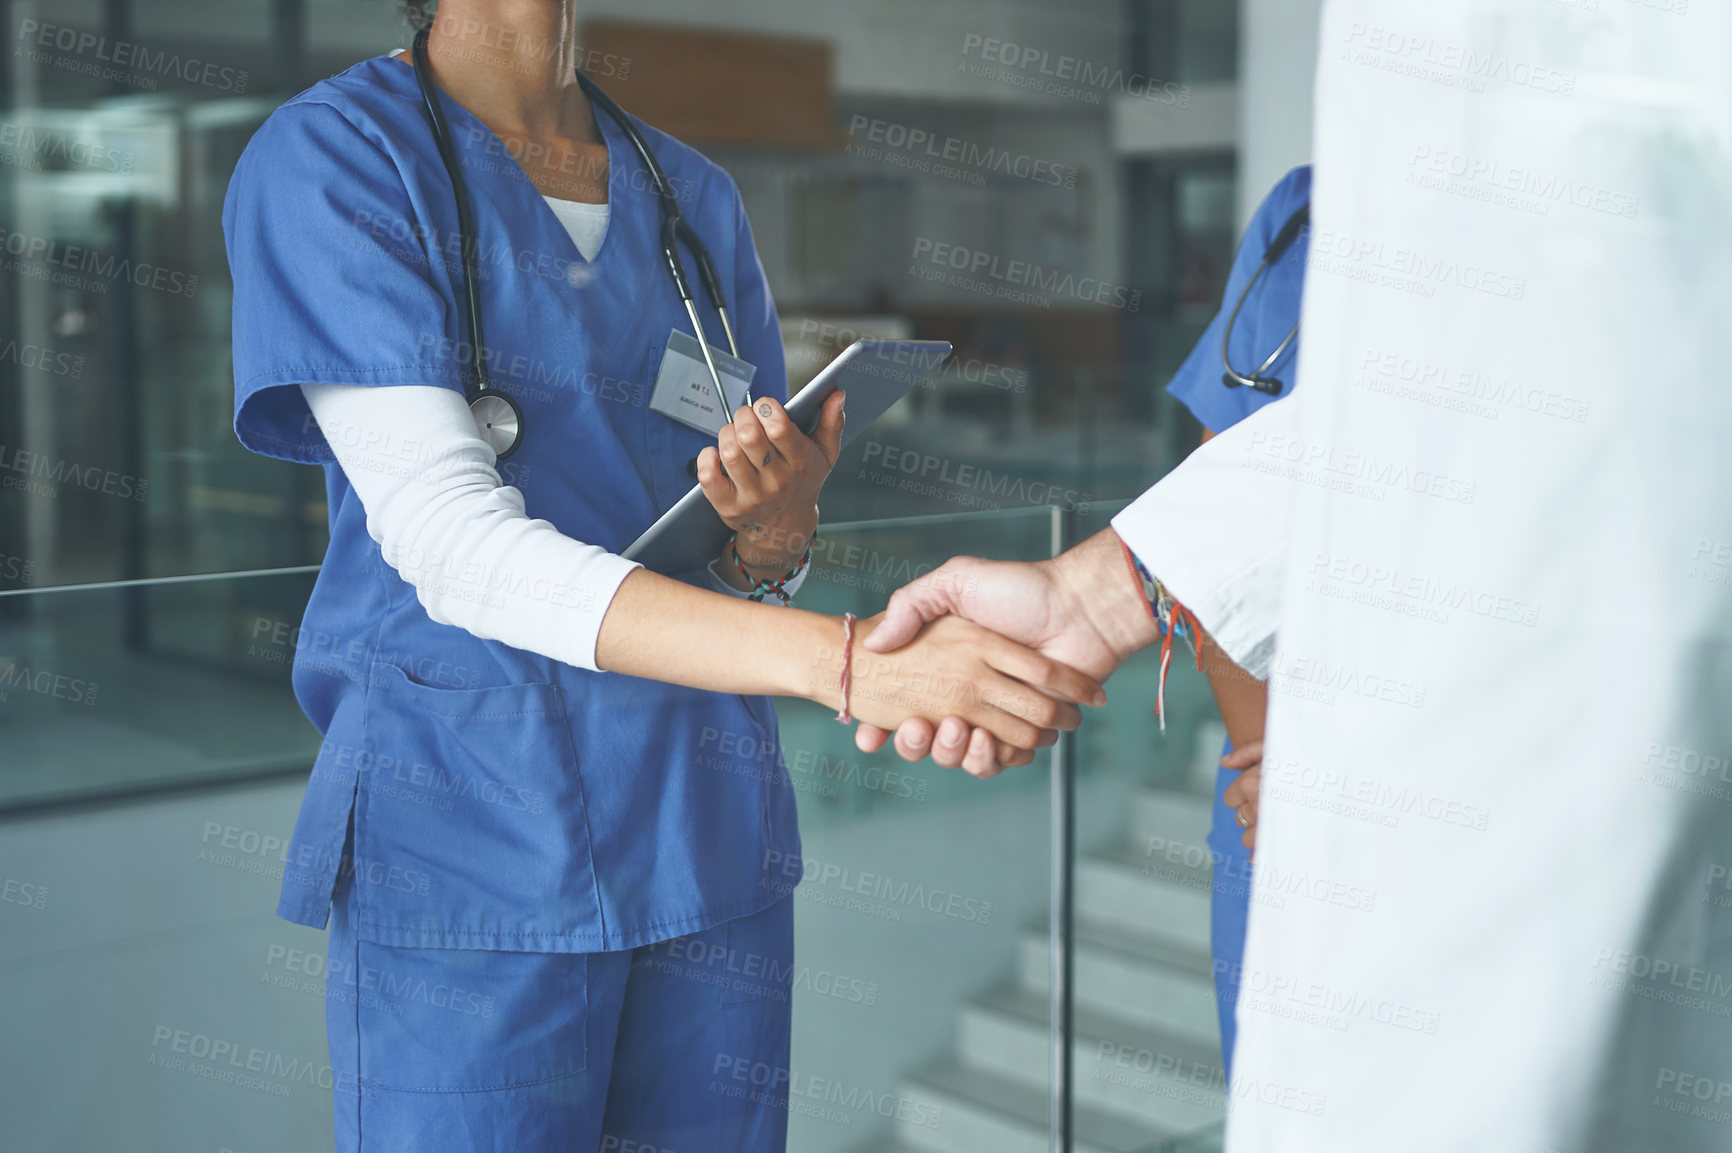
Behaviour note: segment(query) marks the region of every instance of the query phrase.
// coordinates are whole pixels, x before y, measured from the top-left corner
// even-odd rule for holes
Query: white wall
[[[1318,30],[1323,0],[1240,0],[1241,7],[1239,221],[1242,229],[1267,191],[1291,168],[1310,161],[1311,153],[1313,92],[1316,64]]]

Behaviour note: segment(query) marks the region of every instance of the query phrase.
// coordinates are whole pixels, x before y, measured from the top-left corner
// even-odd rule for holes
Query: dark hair
[[[401,7],[405,18],[413,31],[431,27],[437,0],[401,0]]]

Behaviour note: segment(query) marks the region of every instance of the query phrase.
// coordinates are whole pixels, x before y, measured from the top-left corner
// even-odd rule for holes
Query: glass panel
[[[188,20],[171,4],[111,4],[94,14],[15,3],[8,107],[1,115],[0,219],[6,221],[6,275],[0,278],[0,313],[11,353],[0,359],[0,464],[9,483],[0,492],[0,552],[29,558],[35,586],[315,562],[323,547],[322,485],[316,472],[266,462],[241,449],[230,430],[229,293],[219,214],[233,161],[279,97],[256,95],[272,81],[265,3],[228,5],[222,22]]]
[[[322,935],[270,917],[304,774],[318,741],[283,685],[297,639],[283,614],[306,595],[307,573],[118,590],[40,592],[0,600],[14,607],[3,647],[25,655],[1,672],[0,729],[7,741],[6,799],[15,806],[152,782],[181,784],[211,772],[278,774],[237,792],[192,791],[93,815],[81,812],[0,823],[0,869],[19,913],[0,962],[33,996],[0,1002],[6,1036],[56,1036],[41,1070],[0,1082],[0,1109],[22,1145],[75,1132],[82,1147],[101,1147],[159,1113],[173,1147],[326,1148],[330,1089],[320,1013],[327,988]],[[856,1149],[864,1138],[912,1143],[963,1140],[983,1110],[1036,1136],[1044,1131],[1047,1070],[1046,966],[1049,754],[992,782],[854,750],[850,732],[813,704],[781,701],[782,753],[797,788],[807,864],[797,907],[791,1147],[816,1151]],[[800,599],[812,610],[874,612],[892,589],[959,552],[1022,560],[1048,555],[1051,514],[1035,509],[832,527]],[[46,1072],[71,1063],[104,1080],[112,1107],[99,1111],[40,1107],[68,1090]],[[143,603],[148,648],[123,649],[130,600]]]
[[[1205,680],[1185,643],[1174,644],[1165,693],[1165,733],[1155,716],[1160,654],[1147,648],[1111,679],[1108,706],[1090,715],[1079,733],[1079,763],[1075,959],[1075,1100],[1080,1126],[1121,1135],[1127,1149],[1153,1147],[1173,1138],[1203,1137],[1204,1144],[1182,1143],[1173,1148],[1200,1153],[1223,1116],[1226,1084],[1221,1062],[1209,947],[1211,855],[1207,839],[1215,766],[1224,733]],[[1078,519],[1079,537],[1103,528],[1116,506],[1107,504]]]
[[[318,750],[319,737],[289,691],[289,669],[301,638],[297,624],[313,581],[310,573],[289,574],[87,591],[55,590],[0,597],[0,735],[6,754],[0,765],[0,812],[60,801],[305,769]]]
[[[778,701],[784,755],[798,790],[807,872],[797,894],[796,984],[790,1148],[825,1153],[870,1147],[965,1148],[985,1115],[1037,1141],[1045,1131],[1048,1029],[1046,997],[1028,979],[1046,964],[1050,753],[990,781],[900,760],[892,751],[863,755],[829,712],[802,701]],[[800,603],[823,613],[876,612],[892,589],[958,553],[1024,560],[1049,556],[1050,515],[1040,509],[829,529]]]
[[[310,578],[303,574],[128,590],[38,592],[0,603],[0,840],[0,1033],[13,1041],[0,1077],[0,1144],[9,1149],[263,1150],[284,1153],[332,1148],[332,1083],[324,1035],[324,934],[278,920],[273,914],[296,814],[318,738],[286,687],[292,637],[273,630],[304,602]],[[34,807],[55,800],[153,787],[153,793],[108,804]],[[248,784],[220,789],[191,786],[245,774]],[[131,648],[120,640],[136,626],[149,643]],[[92,1085],[102,1085],[102,1108],[89,1107]]]

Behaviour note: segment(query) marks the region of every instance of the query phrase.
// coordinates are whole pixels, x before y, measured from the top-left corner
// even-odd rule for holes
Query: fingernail
[[[1091,704],[1096,707],[1103,706],[1107,700],[1107,696],[1103,688],[1102,690],[1097,690],[1091,700]]]

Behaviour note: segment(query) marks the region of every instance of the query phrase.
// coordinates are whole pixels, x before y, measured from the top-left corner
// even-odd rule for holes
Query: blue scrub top
[[[461,387],[456,205],[409,65],[379,56],[314,86],[277,109],[252,138],[231,179],[222,216],[234,283],[235,434],[253,452],[325,466],[330,543],[303,621],[292,674],[297,700],[324,737],[285,862],[279,915],[323,928],[338,878],[353,880],[361,938],[389,945],[561,952],[619,950],[696,931],[764,909],[801,877],[795,803],[769,698],[717,694],[580,669],[433,621],[366,529],[364,512],[301,397],[302,382]],[[465,172],[479,244],[485,333],[494,386],[513,393],[525,411],[525,440],[499,473],[523,493],[528,513],[574,538],[619,551],[693,486],[685,464],[712,439],[651,410],[647,403],[670,331],[690,328],[661,257],[659,207],[640,159],[609,115],[595,116],[608,146],[610,221],[597,258],[587,261],[500,140],[459,104],[441,94]],[[718,267],[743,357],[757,366],[754,393],[786,398],[786,374],[776,314],[736,187],[723,170],[669,136],[639,124]],[[512,572],[445,572],[438,557],[395,558],[485,595],[520,581]],[[413,468],[416,444],[373,446]],[[712,345],[725,343],[713,309],[700,305]],[[578,611],[600,611],[555,588]]]
[[[1260,264],[1271,241],[1294,212],[1310,201],[1311,166],[1301,166],[1289,172],[1268,194],[1255,213],[1241,241],[1228,279],[1221,309],[1166,387],[1209,431],[1220,433],[1278,397],[1243,386],[1224,386],[1221,341],[1229,313]],[[1278,260],[1259,278],[1234,323],[1230,352],[1234,369],[1247,375],[1278,347],[1298,317],[1310,234],[1308,227]],[[1299,341],[1298,337],[1267,372],[1282,381],[1282,396],[1292,389]]]

